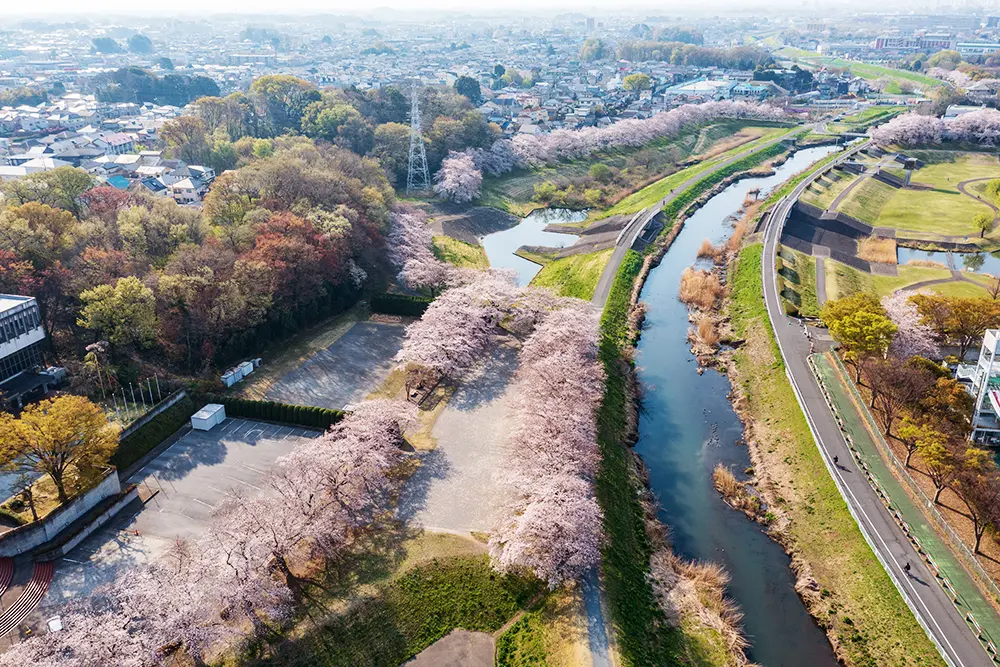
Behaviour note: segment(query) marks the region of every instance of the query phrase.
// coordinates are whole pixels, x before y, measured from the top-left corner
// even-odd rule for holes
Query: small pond
[[[555,223],[569,223],[580,222],[586,219],[588,212],[565,209],[536,209],[521,221],[517,226],[485,236],[481,241],[492,268],[511,268],[517,272],[519,285],[527,285],[542,268],[538,265],[514,254],[521,246],[538,246],[561,248],[572,245],[578,240],[576,235],[543,231],[547,225]]]
[[[900,266],[912,261],[932,261],[956,270],[1000,275],[1000,252],[989,253],[985,252],[957,252],[929,251],[899,247],[897,251],[897,261]]]

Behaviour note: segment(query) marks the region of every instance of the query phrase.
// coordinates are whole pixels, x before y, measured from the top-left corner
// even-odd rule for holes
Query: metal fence
[[[868,408],[862,396],[853,382],[849,381],[846,384],[854,397],[864,419],[868,422],[869,430],[898,473],[903,482],[912,494],[922,501],[925,508],[939,529],[945,533],[949,541],[967,567],[971,569],[975,575],[986,588],[996,601],[1000,602],[1000,589],[979,563],[973,554],[936,508],[933,502],[916,483],[905,466],[898,458],[882,434],[881,429]],[[838,354],[829,355],[835,359],[840,371],[846,378],[851,377]]]

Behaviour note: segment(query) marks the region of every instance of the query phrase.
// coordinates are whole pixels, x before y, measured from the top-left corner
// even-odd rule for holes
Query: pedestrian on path
[[[906,572],[909,576],[911,568],[911,567],[909,563],[910,562],[906,562],[904,566],[905,573]]]
[[[837,465],[839,464],[839,457],[835,455],[833,458],[834,464]]]

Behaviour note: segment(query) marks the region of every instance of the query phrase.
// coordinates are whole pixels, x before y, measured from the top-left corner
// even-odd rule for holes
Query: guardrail
[[[940,571],[930,554],[925,550],[900,512],[894,507],[890,497],[881,486],[862,457],[851,436],[845,427],[844,422],[816,366],[811,354],[807,361],[823,396],[859,469],[864,473],[867,480],[911,544],[914,550],[927,566],[960,614],[965,611],[964,620],[974,632],[981,645],[993,662],[1000,663],[1000,656],[992,639],[982,628],[972,613],[963,609],[964,605],[954,587]],[[878,427],[853,384],[849,382],[847,384],[862,412],[862,416],[874,429],[869,429],[878,439],[882,439]],[[908,484],[915,488],[925,500],[929,501],[908,475],[904,475]],[[847,372],[841,360],[834,353],[840,372]],[[899,461],[888,447],[887,448],[894,465],[899,465]],[[929,507],[939,519],[943,520],[934,508]],[[995,592],[997,587],[991,581],[987,580]]]

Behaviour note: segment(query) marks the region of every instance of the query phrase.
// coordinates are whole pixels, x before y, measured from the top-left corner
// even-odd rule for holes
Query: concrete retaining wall
[[[63,556],[105,524],[127,505],[138,498],[139,488],[134,486],[128,492],[122,495],[120,499],[99,515],[82,530],[60,546],[39,556],[39,560],[52,560]]]
[[[40,521],[17,527],[0,536],[0,557],[12,557],[28,552],[45,543],[55,539],[62,531],[105,499],[122,492],[116,469],[111,468],[97,485],[44,517]]]

